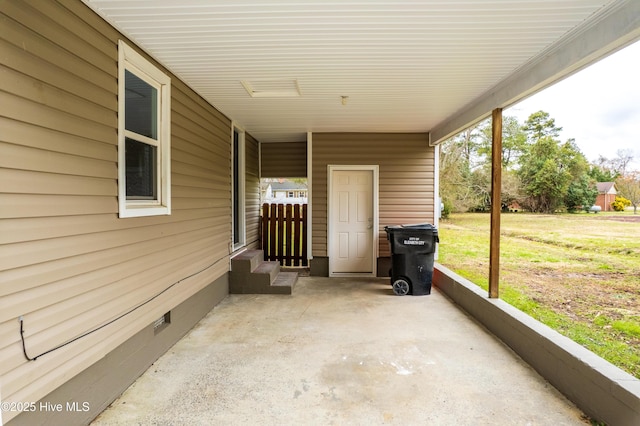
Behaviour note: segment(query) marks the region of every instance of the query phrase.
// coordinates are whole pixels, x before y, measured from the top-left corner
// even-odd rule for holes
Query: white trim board
[[[379,253],[379,165],[327,165],[327,252],[329,263],[329,276],[334,277],[377,276],[377,260]],[[373,214],[372,241],[373,246],[372,255],[372,273],[333,273],[331,250],[332,245],[331,196],[333,188],[332,181],[332,172],[341,170],[352,171],[370,171],[373,173],[372,192]]]

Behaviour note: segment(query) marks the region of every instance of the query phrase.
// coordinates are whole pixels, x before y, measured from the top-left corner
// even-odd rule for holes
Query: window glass
[[[157,199],[157,147],[126,138],[126,189],[127,199]]]
[[[233,244],[239,244],[242,242],[241,237],[241,228],[242,220],[240,216],[242,214],[241,210],[241,198],[242,196],[240,188],[241,172],[239,150],[240,152],[240,136],[238,131],[234,129],[233,134],[233,214]]]
[[[125,129],[156,140],[158,139],[157,105],[158,97],[158,91],[149,84],[126,69],[125,74],[125,97],[126,101],[125,108]]]

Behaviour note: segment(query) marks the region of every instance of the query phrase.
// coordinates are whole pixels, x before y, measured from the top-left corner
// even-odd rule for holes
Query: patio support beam
[[[489,298],[499,298],[500,236],[501,200],[502,162],[502,108],[495,108],[492,113],[492,173],[491,196],[491,213],[490,236]]]

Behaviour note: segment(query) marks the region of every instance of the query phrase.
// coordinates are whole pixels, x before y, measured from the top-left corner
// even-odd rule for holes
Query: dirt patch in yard
[[[521,275],[516,285],[515,279],[512,283],[535,301],[554,310],[555,312],[564,314],[575,320],[589,324],[599,315],[606,315],[613,320],[620,320],[640,313],[640,290],[637,286],[621,283],[616,280],[623,274],[614,272],[590,273],[564,273],[557,271],[531,271],[531,273]],[[611,285],[601,285],[605,282]],[[616,284],[611,284],[613,280]]]
[[[640,215],[553,215],[504,215],[501,227],[501,287],[500,294],[503,299],[613,363],[640,378],[640,237]],[[455,214],[451,219],[440,223],[440,243],[441,263],[486,289],[489,264],[489,216],[477,214]]]
[[[621,331],[618,324],[637,324],[640,319],[640,289],[637,283],[640,277],[622,278],[624,274],[613,272],[588,272],[582,273],[570,272],[564,273],[557,270],[533,270],[526,274],[520,274],[517,280],[510,281],[510,285],[540,305],[578,324],[582,324],[589,329],[600,330],[608,334],[609,338],[624,345],[629,354],[640,354],[640,335]],[[638,378],[640,373],[637,367],[620,365]],[[556,324],[557,330],[566,335],[566,325]],[[605,345],[589,337],[590,341],[599,346]]]
[[[631,216],[607,216],[603,217],[604,220],[619,221],[619,222],[640,223],[640,215],[635,215]]]

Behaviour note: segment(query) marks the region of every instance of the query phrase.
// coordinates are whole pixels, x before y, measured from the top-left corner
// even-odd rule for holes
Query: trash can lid
[[[431,224],[427,223],[422,223],[420,224],[409,224],[401,225],[402,228],[415,229],[432,229],[436,228]]]
[[[398,230],[402,229],[415,230],[433,230],[437,229],[431,224],[427,223],[424,223],[420,224],[413,224],[395,225],[385,226],[384,230]]]

